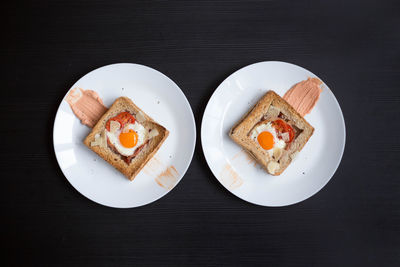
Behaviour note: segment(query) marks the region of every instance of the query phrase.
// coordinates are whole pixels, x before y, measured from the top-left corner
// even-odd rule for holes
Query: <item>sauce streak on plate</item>
[[[226,187],[230,189],[234,189],[239,187],[243,184],[243,180],[242,179],[231,166],[232,165],[226,164],[222,170],[221,173],[222,182]]]
[[[283,98],[292,106],[293,106],[296,111],[300,113],[300,115],[304,117],[307,114],[309,114],[316,104],[319,99],[322,89],[321,90],[322,81],[317,78],[308,78],[308,79],[295,84],[286,92]]]
[[[178,172],[175,167],[171,165],[167,167],[160,160],[157,156],[154,156],[144,167],[142,171],[148,175],[154,177],[157,184],[162,187],[169,190],[173,188],[177,182],[178,180]]]
[[[158,175],[155,179],[156,182],[162,187],[166,189],[170,190],[174,187],[177,182],[177,179],[178,173],[175,167],[171,165],[171,166],[168,167]]]
[[[105,112],[109,109],[103,105],[103,101],[95,91],[91,90],[84,90],[80,88],[75,88],[70,91],[66,97],[67,102],[78,119],[80,119],[81,123],[91,128],[95,127],[94,126]]]

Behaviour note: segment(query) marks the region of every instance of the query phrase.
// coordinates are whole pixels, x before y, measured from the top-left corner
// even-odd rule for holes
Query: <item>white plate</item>
[[[266,206],[283,206],[293,204],[309,198],[325,186],[335,172],[341,160],[345,144],[345,124],[339,104],[331,91],[326,84],[322,84],[323,91],[315,108],[305,118],[315,129],[314,134],[297,157],[280,176],[272,176],[268,174],[251,160],[243,150],[229,138],[228,133],[232,126],[269,90],[273,90],[281,96],[294,84],[308,78],[317,76],[305,69],[292,64],[272,61],[253,64],[236,71],[220,84],[210,99],[204,112],[201,129],[201,138],[203,150],[208,164],[216,178],[232,193],[242,199],[255,204]]]
[[[133,181],[129,181],[119,172],[89,149],[84,146],[83,141],[91,129],[81,124],[64,98],[59,107],[55,118],[53,136],[54,147],[57,160],[65,176],[75,189],[91,200],[100,204],[111,207],[124,208],[136,207],[150,203],[160,198],[169,192],[181,179],[189,166],[194,152],[196,133],[194,117],[190,106],[184,94],[173,81],[163,74],[151,68],[142,65],[121,63],[105,66],[92,71],[77,81],[71,88],[79,87],[96,91],[103,100],[104,104],[108,107],[120,96],[127,96],[146,113],[170,131],[169,136],[154,157],[137,176]]]

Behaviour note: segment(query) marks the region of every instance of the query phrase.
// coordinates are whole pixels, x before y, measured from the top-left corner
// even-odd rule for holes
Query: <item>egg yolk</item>
[[[120,143],[125,147],[127,148],[131,148],[135,146],[137,144],[138,140],[138,134],[134,131],[130,129],[128,132],[122,133],[119,136]]]
[[[257,139],[261,147],[266,150],[272,149],[274,145],[274,140],[273,136],[270,132],[264,131],[258,135]]]

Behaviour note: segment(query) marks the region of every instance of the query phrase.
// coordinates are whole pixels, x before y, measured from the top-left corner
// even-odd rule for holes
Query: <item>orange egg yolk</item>
[[[119,136],[120,143],[125,147],[127,148],[131,148],[135,146],[137,144],[138,140],[138,134],[134,131],[130,129],[128,132],[122,133]]]
[[[274,140],[273,136],[270,132],[264,131],[258,135],[257,139],[261,147],[266,150],[272,149],[274,145]]]

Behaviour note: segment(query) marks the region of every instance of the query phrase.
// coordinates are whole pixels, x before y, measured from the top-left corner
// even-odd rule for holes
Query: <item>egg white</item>
[[[113,133],[106,131],[106,134],[110,142],[116,149],[120,154],[126,156],[130,156],[133,154],[137,147],[141,146],[146,140],[147,138],[147,132],[143,125],[142,125],[136,121],[135,122],[134,124],[129,124],[125,125],[124,129],[122,129],[118,130]],[[120,143],[119,136],[121,133],[130,130],[130,129],[136,132],[138,136],[138,140],[137,144],[133,147],[131,148],[127,148],[125,147]]]
[[[274,141],[274,146],[270,149],[265,151],[269,152],[268,153],[270,157],[272,157],[274,148],[278,148],[283,149],[286,147],[286,142],[281,139],[278,138],[277,135],[276,129],[272,126],[271,122],[267,122],[269,123],[265,123],[258,126],[253,130],[251,134],[251,138],[258,144],[258,142],[257,138],[260,133],[266,131],[271,133],[273,137]]]

